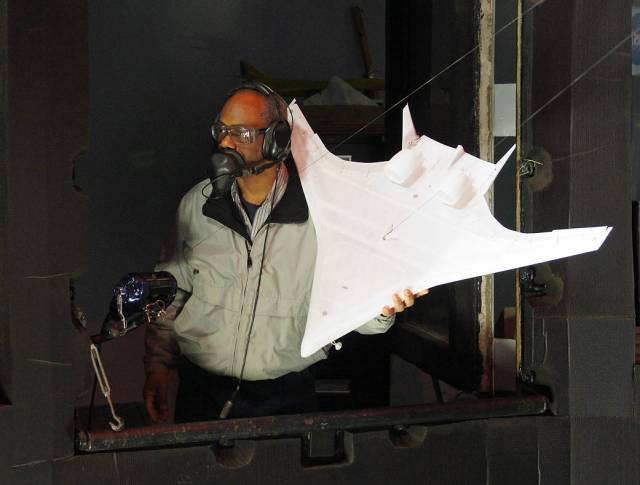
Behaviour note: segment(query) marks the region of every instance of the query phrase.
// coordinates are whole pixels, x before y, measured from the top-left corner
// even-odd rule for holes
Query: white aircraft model
[[[393,294],[407,288],[417,291],[447,283],[597,250],[611,231],[610,227],[571,229],[532,234],[525,234],[506,229],[494,218],[484,196],[499,172],[514,151],[515,146],[495,165],[465,153],[461,145],[454,149],[424,136],[417,137],[408,107],[404,107],[402,149],[387,162],[359,163],[345,161],[330,153],[310,127],[297,105],[292,103],[292,151],[317,235],[317,258],[307,324],[301,347],[301,356],[307,356],[358,327],[377,315]]]

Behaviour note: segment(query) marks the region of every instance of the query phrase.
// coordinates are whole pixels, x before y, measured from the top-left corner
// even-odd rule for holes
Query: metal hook
[[[91,360],[96,376],[99,385],[102,393],[108,403],[113,420],[109,422],[109,425],[113,431],[120,431],[125,428],[125,423],[124,419],[118,416],[115,411],[111,397],[111,391],[105,371],[100,358],[99,352],[95,344],[90,344],[90,354]]]

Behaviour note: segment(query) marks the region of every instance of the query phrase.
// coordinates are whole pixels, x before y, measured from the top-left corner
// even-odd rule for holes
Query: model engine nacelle
[[[393,182],[400,185],[407,186],[414,180],[421,170],[422,162],[421,158],[418,153],[410,149],[402,149],[390,159],[384,170],[387,177]]]

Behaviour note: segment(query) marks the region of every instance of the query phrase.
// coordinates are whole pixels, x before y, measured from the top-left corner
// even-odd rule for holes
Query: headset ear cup
[[[264,134],[263,149],[263,156],[265,160],[275,160],[279,161],[284,159],[290,154],[290,147],[291,131],[288,124],[281,120],[279,120],[269,126]]]
[[[279,155],[282,159],[288,156],[290,151],[291,137],[291,129],[286,121],[280,120],[277,125],[274,131],[274,139],[277,144],[279,152]]]

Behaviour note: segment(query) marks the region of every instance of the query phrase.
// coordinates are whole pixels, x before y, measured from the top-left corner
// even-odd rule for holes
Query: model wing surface
[[[596,250],[601,246],[611,229],[607,227],[561,230],[546,233],[524,234],[506,229],[495,220],[483,196],[512,153],[513,148],[495,165],[465,153],[462,147],[452,148],[423,136],[417,138],[407,107],[404,114],[403,149],[387,162],[365,163],[347,162],[330,153],[310,127],[296,104],[291,107],[293,117],[292,150],[316,232],[318,248],[311,300],[301,354],[307,356],[375,317],[389,301],[392,294],[410,288],[416,291],[438,285]]]

